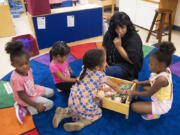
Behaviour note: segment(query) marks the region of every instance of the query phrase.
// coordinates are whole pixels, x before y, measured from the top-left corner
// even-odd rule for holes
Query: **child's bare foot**
[[[80,131],[83,127],[84,129],[84,124],[80,122],[69,122],[71,123],[66,123],[64,124],[64,128],[67,132]]]
[[[57,107],[55,114],[53,118],[53,119],[52,123],[54,128],[57,128],[62,119],[66,118],[71,117],[70,112],[69,114],[68,108],[64,108],[66,109],[59,107]]]

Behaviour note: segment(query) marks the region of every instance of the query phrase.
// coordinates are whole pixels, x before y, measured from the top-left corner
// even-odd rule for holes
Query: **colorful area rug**
[[[50,62],[50,58],[49,53],[47,53],[45,54],[40,56],[34,59],[34,61],[38,62],[47,66],[49,66]],[[68,57],[68,63],[70,63],[76,60],[75,57],[70,54]]]
[[[31,60],[31,67],[33,70],[33,72],[35,83],[48,87],[53,88],[55,92],[55,96],[51,98],[54,102],[54,107],[50,110],[33,116],[33,121],[30,116],[26,117],[24,125],[20,125],[17,121],[13,107],[5,108],[0,109],[0,127],[3,127],[1,134],[4,135],[14,135],[18,134],[29,135],[60,135],[58,134],[67,135],[71,134],[76,135],[121,135],[119,134],[128,135],[152,135],[156,134],[161,135],[178,135],[180,132],[179,124],[180,118],[179,114],[180,112],[180,90],[179,92],[180,84],[180,78],[173,74],[174,95],[174,99],[173,103],[172,108],[167,114],[161,116],[159,120],[146,121],[141,118],[141,116],[135,113],[130,110],[129,115],[129,119],[125,119],[125,116],[121,114],[105,109],[103,109],[103,115],[101,119],[92,124],[78,132],[69,133],[64,131],[63,124],[67,122],[71,121],[71,119],[64,119],[57,129],[52,128],[52,119],[55,112],[56,107],[60,106],[65,107],[67,106],[68,98],[66,94],[62,93],[58,93],[55,87],[52,76],[49,70],[49,67],[44,64]],[[139,75],[139,80],[146,80],[149,78],[150,72],[148,67],[150,54],[156,50],[156,48],[148,53],[144,60],[143,67]],[[82,60],[76,60],[69,63],[75,75],[79,75],[82,65]],[[174,64],[180,61],[180,57],[173,56],[173,64]],[[10,73],[2,79],[8,81],[9,81],[11,73]],[[138,98],[138,100],[151,100],[148,98]],[[1,91],[0,93],[0,99],[1,97]],[[1,105],[3,101],[1,101],[0,103]],[[0,86],[0,90],[2,89]]]

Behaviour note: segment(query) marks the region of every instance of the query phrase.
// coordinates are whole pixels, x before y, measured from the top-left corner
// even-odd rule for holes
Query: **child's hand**
[[[103,86],[100,86],[98,89],[98,91],[102,90],[103,88]]]
[[[77,77],[75,78],[77,83],[79,84],[81,81],[80,82],[79,77]]]
[[[137,80],[134,80],[132,81],[138,85],[141,83]]]
[[[73,72],[70,66],[68,66],[70,74],[74,73]]]
[[[112,91],[110,87],[108,88],[101,88],[101,90],[105,92]]]
[[[39,103],[36,105],[36,110],[37,108],[38,112],[41,112],[45,111],[46,107],[43,105],[45,104]]]
[[[102,100],[99,98],[95,97],[93,100],[97,105],[101,107],[102,105]]]
[[[105,93],[101,90],[99,92],[98,90],[97,96],[100,98],[104,98],[105,97]]]
[[[128,96],[132,97],[133,95],[133,91],[132,90],[128,90],[126,91]]]
[[[127,95],[127,90],[122,90],[122,93],[119,94]]]

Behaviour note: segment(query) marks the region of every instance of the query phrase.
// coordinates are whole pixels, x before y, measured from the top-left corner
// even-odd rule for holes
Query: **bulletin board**
[[[103,35],[102,34],[102,8],[93,8],[95,9],[91,9],[76,11],[64,13],[51,14],[43,16],[36,17],[32,17],[34,27],[37,40],[40,49],[48,48],[52,46],[56,41],[61,40],[59,41],[64,41],[67,43],[85,39]],[[69,26],[71,27],[66,26],[68,25],[68,19],[69,21]],[[74,22],[73,21],[74,18]],[[73,26],[74,23],[74,27]]]

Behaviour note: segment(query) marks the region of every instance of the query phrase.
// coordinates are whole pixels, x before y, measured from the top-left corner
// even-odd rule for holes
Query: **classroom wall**
[[[116,0],[116,7],[119,7],[119,0]]]
[[[179,28],[180,26],[180,0],[178,0],[177,9],[176,10],[175,21],[174,25],[178,26]]]

